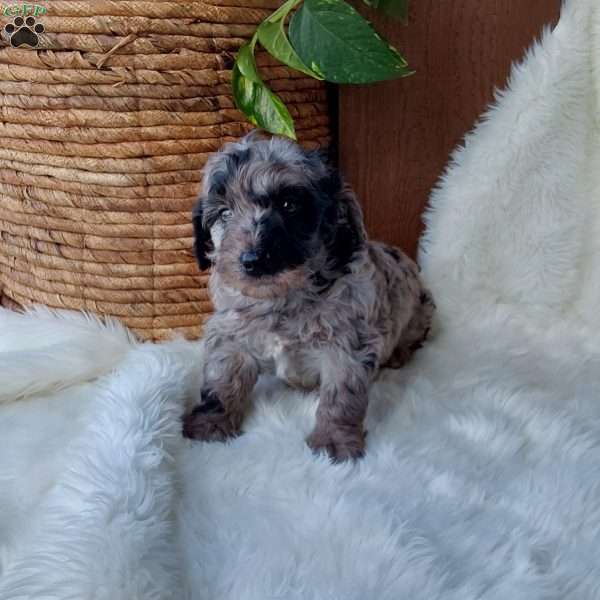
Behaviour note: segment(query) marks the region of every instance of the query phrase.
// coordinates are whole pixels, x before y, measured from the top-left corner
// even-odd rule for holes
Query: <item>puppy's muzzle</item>
[[[242,270],[249,275],[253,275],[258,270],[260,261],[257,254],[254,250],[251,250],[247,252],[243,252],[240,256],[240,265],[242,266]]]
[[[240,254],[240,264],[243,272],[252,277],[260,277],[269,271],[269,254],[258,250],[249,250]]]

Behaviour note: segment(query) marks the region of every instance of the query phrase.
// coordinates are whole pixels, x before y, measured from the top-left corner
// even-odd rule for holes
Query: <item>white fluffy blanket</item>
[[[372,391],[367,456],[356,464],[330,465],[324,457],[314,457],[302,441],[313,421],[317,397],[299,395],[270,380],[260,381],[245,435],[226,445],[182,441],[179,419],[186,396],[198,386],[201,346],[178,341],[160,346],[137,345],[123,329],[79,315],[38,312],[22,316],[0,310],[0,599],[74,599],[347,600],[594,599],[600,596],[600,316],[595,304],[600,292],[599,126],[600,9],[594,0],[574,0],[565,6],[561,21],[513,72],[509,88],[456,156],[440,188],[434,194],[422,251],[423,269],[440,307],[435,337],[405,370],[384,372]]]

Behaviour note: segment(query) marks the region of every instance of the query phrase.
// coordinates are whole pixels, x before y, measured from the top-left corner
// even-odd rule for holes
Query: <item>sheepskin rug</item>
[[[268,377],[259,382],[243,435],[228,444],[194,443],[180,438],[180,414],[200,383],[202,345],[177,341],[161,345],[138,344],[123,327],[78,314],[37,310],[21,316],[0,309],[0,600],[43,599],[354,600],[597,599],[600,595],[600,316],[600,162],[599,109],[600,11],[594,0],[574,0],[565,5],[560,25],[546,34],[514,71],[507,89],[456,155],[433,197],[421,253],[424,274],[439,303],[438,319],[431,342],[401,371],[384,371],[371,390],[366,458],[356,463],[331,465],[324,456],[313,456],[303,441],[313,423],[317,397],[293,392]]]

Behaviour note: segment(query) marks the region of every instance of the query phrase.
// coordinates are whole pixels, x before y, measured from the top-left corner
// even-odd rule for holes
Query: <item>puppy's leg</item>
[[[257,380],[258,374],[258,365],[252,356],[240,350],[239,343],[231,341],[221,341],[217,348],[207,348],[204,378],[200,402],[189,414],[184,417],[183,426],[184,436],[195,439],[221,441],[239,435],[246,402]]]
[[[397,369],[403,367],[410,359],[415,352],[421,347],[427,338],[430,330],[433,316],[436,308],[431,294],[428,290],[423,289],[419,297],[419,301],[416,307],[413,315],[403,331],[394,350],[384,366],[388,368]]]
[[[334,462],[359,458],[364,454],[365,442],[365,433],[363,425],[368,403],[368,386],[375,367],[373,358],[362,361],[342,353],[337,353],[336,357],[329,355],[328,360],[324,360],[321,373],[320,402],[317,410],[315,427],[307,440],[308,445],[315,451],[326,450]]]

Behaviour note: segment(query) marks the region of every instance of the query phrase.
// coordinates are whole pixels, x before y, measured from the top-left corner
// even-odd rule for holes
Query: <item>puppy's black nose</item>
[[[248,251],[242,253],[240,257],[240,262],[243,269],[246,273],[254,275],[258,274],[260,270],[260,260],[258,254],[254,251]]]

